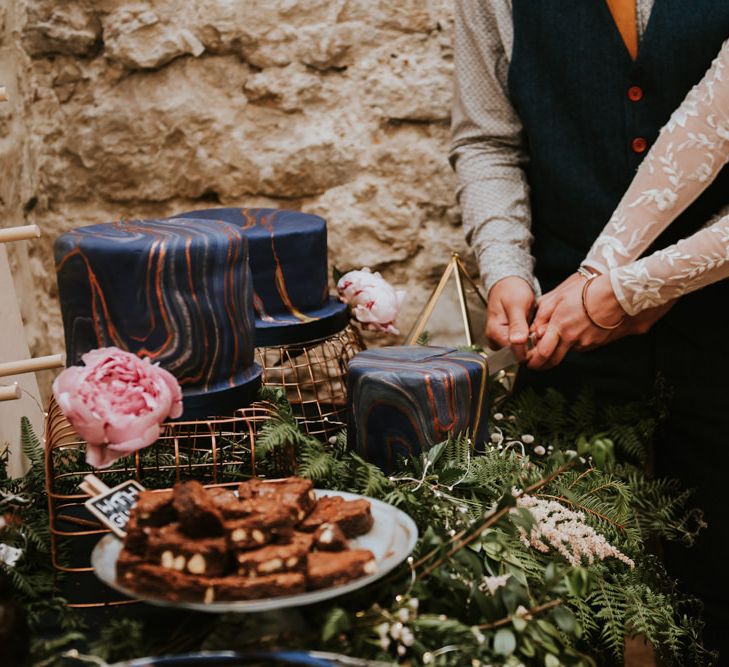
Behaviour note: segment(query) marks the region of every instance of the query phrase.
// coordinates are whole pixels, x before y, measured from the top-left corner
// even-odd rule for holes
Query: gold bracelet
[[[597,271],[591,268],[587,267],[583,265],[580,265],[577,270],[577,273],[588,280],[597,277],[602,274]]]
[[[617,329],[625,320],[625,314],[616,324],[607,326],[596,321],[589,311],[587,304],[587,292],[591,282],[598,276],[594,276],[587,279],[583,286],[581,296],[582,304],[585,314],[591,323],[596,327],[602,330],[609,331]]]

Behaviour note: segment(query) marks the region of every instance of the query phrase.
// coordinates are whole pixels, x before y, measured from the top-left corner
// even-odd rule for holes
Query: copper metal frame
[[[294,412],[301,427],[308,435],[322,439],[326,439],[346,426],[348,364],[352,357],[366,347],[356,326],[348,325],[344,330],[330,337],[303,343],[274,347],[257,348],[257,361],[263,368],[263,384],[269,387],[282,389]]]
[[[103,470],[93,470],[84,463],[85,445],[63,415],[55,401],[51,399],[46,419],[45,442],[46,489],[48,498],[52,563],[55,570],[79,581],[90,580],[97,599],[80,602],[72,601],[68,606],[81,607],[124,604],[134,601],[123,599],[109,600],[113,592],[96,585],[88,558],[92,544],[108,532],[82,506],[89,496],[78,490],[78,485],[86,474],[92,471],[110,487],[132,477],[144,485],[152,473],[168,488],[181,479],[195,478],[207,486],[235,485],[237,481],[260,473],[260,462],[256,462],[256,439],[262,425],[270,419],[274,407],[263,402],[237,411],[233,416],[190,421],[170,422],[163,424],[161,437],[153,446],[122,460],[119,465]],[[290,450],[273,462],[273,469],[289,475],[295,468],[294,451]],[[79,561],[67,566],[61,557],[61,549],[83,554]]]

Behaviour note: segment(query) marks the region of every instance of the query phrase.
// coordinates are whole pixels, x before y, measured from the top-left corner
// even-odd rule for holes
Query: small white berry
[[[534,453],[538,456],[543,456],[546,452],[545,448],[543,446],[539,445],[535,447],[534,448]]]
[[[525,434],[521,436],[521,438],[522,442],[526,444],[532,444],[534,441],[534,436],[529,434]]]
[[[501,413],[496,413],[493,415],[493,419],[496,421],[500,421],[504,419],[504,415]]]

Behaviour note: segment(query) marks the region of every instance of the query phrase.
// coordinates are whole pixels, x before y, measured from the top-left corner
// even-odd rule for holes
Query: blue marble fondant
[[[362,457],[389,472],[395,468],[399,457],[415,456],[452,435],[469,432],[476,448],[480,449],[488,436],[487,417],[487,362],[481,355],[447,348],[416,346],[401,346],[369,350],[357,354],[349,363],[348,418],[348,442]]]
[[[250,402],[260,384],[261,369],[254,362],[253,298],[246,237],[237,226],[218,221],[187,219],[168,219],[115,222],[79,228],[60,236],[55,243],[55,262],[64,327],[68,362],[75,365],[89,349],[113,345],[151,359],[176,376],[183,390],[185,411],[183,418],[223,414]]]
[[[254,289],[256,344],[261,346],[308,342],[334,334],[346,326],[348,319],[347,306],[329,294],[326,221],[318,216],[291,210],[264,208],[220,208],[186,212],[180,216],[224,221],[238,226],[248,238]]]

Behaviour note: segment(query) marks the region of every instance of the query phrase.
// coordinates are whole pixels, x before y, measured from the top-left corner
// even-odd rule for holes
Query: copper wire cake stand
[[[162,425],[162,435],[154,445],[121,460],[108,469],[94,470],[85,463],[85,444],[75,432],[52,398],[46,416],[45,442],[46,489],[48,498],[52,564],[56,572],[63,575],[59,583],[63,594],[74,608],[124,604],[132,602],[97,581],[90,563],[90,553],[100,538],[108,532],[85,508],[84,503],[89,497],[77,488],[85,475],[93,472],[110,487],[132,478],[148,488],[169,488],[182,479],[195,479],[208,486],[233,486],[242,480],[261,473],[261,457],[256,455],[256,440],[262,427],[273,415],[273,405],[258,403],[237,411],[231,416],[189,421],[168,422]],[[266,459],[266,473],[278,476],[292,474],[296,467],[294,450],[290,449],[276,455],[272,460]]]
[[[361,335],[356,327],[350,325],[333,336],[308,342],[281,346],[256,348],[257,361],[263,368],[262,380],[266,386],[283,390],[294,411],[301,428],[310,436],[326,439],[346,426],[348,365],[353,356],[366,348]]]

